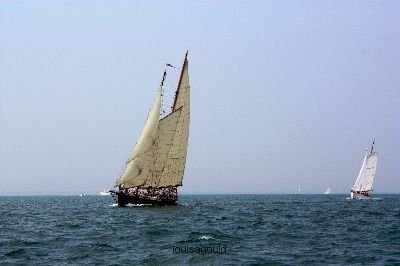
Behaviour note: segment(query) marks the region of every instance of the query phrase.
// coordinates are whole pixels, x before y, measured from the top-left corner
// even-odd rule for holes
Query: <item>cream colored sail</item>
[[[128,161],[135,159],[149,149],[154,143],[158,134],[158,127],[159,117],[161,102],[161,87],[157,92],[156,98],[151,110],[150,110],[147,121],[139,138],[133,152],[132,152],[131,156]]]
[[[181,112],[172,146],[169,152],[163,172],[160,180],[158,186],[161,187],[178,186],[182,185],[182,181],[186,162],[188,139],[189,135],[190,113],[190,90],[188,70],[188,62],[186,56],[182,68],[181,75],[176,94],[174,104],[171,110],[176,110],[181,107]]]
[[[166,72],[164,72],[164,76],[159,90],[152,108],[149,113],[147,121],[140,137],[126,165],[124,172],[116,183],[116,186],[121,186],[122,188],[139,187],[143,188],[168,187],[181,185],[185,166],[189,133],[190,113],[190,93],[187,54],[186,54],[180,78],[171,112],[160,120],[160,109],[163,83],[165,78]]]
[[[167,158],[172,146],[182,109],[181,108],[171,113],[162,119],[161,119],[159,123],[158,136],[154,149],[153,158],[149,167],[150,171],[144,183],[143,187],[158,187],[159,182],[161,178],[162,173],[164,169]]]
[[[144,183],[143,179],[137,177],[144,171],[142,170],[148,170],[144,168],[152,154],[153,152],[153,147],[156,141],[158,134],[159,115],[161,102],[161,87],[157,93],[155,100],[151,109],[148,115],[148,117],[142,132],[129,159],[128,160],[125,168],[123,173],[116,183],[117,186],[121,185],[124,187],[128,187],[139,186]]]

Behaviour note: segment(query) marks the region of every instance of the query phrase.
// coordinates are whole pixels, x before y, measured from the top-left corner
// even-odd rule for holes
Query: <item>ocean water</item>
[[[347,195],[181,195],[177,206],[163,207],[115,207],[113,197],[91,196],[82,197],[73,196],[0,197],[0,264],[35,265],[112,265],[135,264],[153,265],[198,264],[226,265],[239,264],[309,265],[318,264],[344,265],[353,264],[400,265],[400,195],[377,195],[371,200],[349,200]]]

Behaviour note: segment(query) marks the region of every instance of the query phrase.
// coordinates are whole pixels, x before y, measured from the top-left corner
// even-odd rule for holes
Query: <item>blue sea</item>
[[[349,200],[347,195],[181,195],[177,206],[161,207],[117,207],[112,196],[64,196],[0,197],[0,264],[33,265],[121,265],[129,264],[158,265],[192,264],[207,265],[300,265],[319,265],[323,264],[338,265],[364,264],[369,265],[400,265],[400,195],[376,195],[372,200]]]

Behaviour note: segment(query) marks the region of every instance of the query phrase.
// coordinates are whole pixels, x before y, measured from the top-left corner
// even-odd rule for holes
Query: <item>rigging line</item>
[[[176,67],[168,63],[166,63],[166,65],[167,67],[176,68]]]

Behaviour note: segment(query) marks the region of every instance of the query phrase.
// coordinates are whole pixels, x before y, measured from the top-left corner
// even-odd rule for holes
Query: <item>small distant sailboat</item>
[[[328,187],[324,193],[325,194],[331,194],[330,187]]]
[[[301,189],[299,184],[298,187],[298,191],[294,194],[300,194],[301,193]]]
[[[367,150],[359,173],[354,185],[351,190],[351,199],[367,199],[371,198],[371,195],[373,190],[372,188],[376,170],[377,162],[378,157],[376,152],[373,151],[374,147],[375,139],[374,139],[370,153],[368,155],[368,148]]]
[[[80,197],[82,197],[86,196],[86,194],[82,193],[81,192]]]
[[[104,196],[108,196],[112,194],[109,192],[110,191],[105,189],[99,193],[101,194],[99,195]]]

